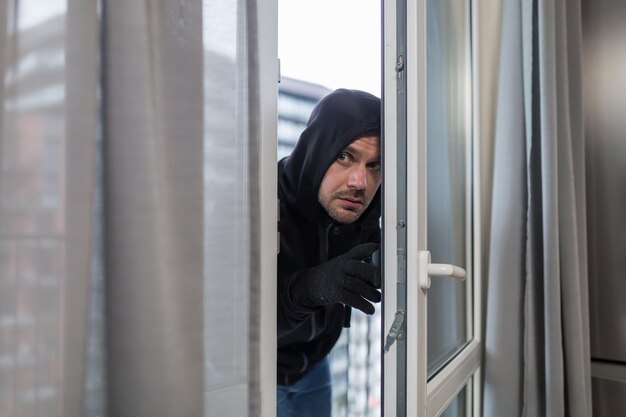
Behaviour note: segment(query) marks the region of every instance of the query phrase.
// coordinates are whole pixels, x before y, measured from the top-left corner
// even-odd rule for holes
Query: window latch
[[[393,321],[390,329],[387,335],[384,348],[384,353],[388,352],[395,341],[399,339],[402,340],[404,336],[404,330],[405,312],[401,310],[396,312],[395,317]]]

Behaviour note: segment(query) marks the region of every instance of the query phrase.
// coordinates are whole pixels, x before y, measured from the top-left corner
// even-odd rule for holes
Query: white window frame
[[[260,153],[259,157],[261,178],[259,179],[260,195],[260,218],[261,224],[260,237],[261,241],[260,250],[260,304],[259,360],[260,412],[260,417],[276,417],[276,406],[277,320],[276,316],[277,296],[277,260],[278,246],[277,225],[278,219],[277,186],[277,111],[279,72],[278,55],[278,0],[260,0],[258,4],[258,43],[259,87],[261,138],[259,145]]]
[[[468,403],[468,416],[479,416],[481,407],[481,356],[482,348],[481,297],[480,180],[478,97],[476,60],[472,59],[472,133],[473,137],[471,150],[473,162],[468,166],[471,170],[473,215],[471,271],[467,279],[468,306],[473,309],[473,314],[467,316],[472,337],[469,343],[429,381],[427,375],[427,294],[420,286],[419,252],[428,250],[425,231],[427,222],[426,177],[426,90],[427,86],[426,61],[427,30],[426,19],[426,0],[409,0],[401,4],[394,0],[383,0],[384,38],[383,62],[384,96],[384,188],[384,269],[385,277],[384,300],[384,333],[390,329],[397,312],[403,309],[398,297],[406,293],[404,339],[398,340],[384,356],[384,416],[439,416],[471,380],[472,388]],[[397,119],[399,102],[406,96],[407,114],[418,116],[406,118],[407,143],[406,148],[407,221],[399,224],[397,216],[398,194],[398,137]],[[406,77],[406,85],[404,89],[396,71],[399,53],[397,40],[398,20],[398,4],[406,6],[406,52],[403,57],[402,77]],[[403,256],[397,249],[398,230],[407,229],[406,254],[406,282],[398,281],[398,268]],[[477,56],[476,1],[471,1],[472,57]],[[407,382],[402,387],[402,379]]]

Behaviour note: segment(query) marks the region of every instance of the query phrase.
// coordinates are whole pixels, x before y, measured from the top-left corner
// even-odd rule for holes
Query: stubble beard
[[[366,200],[364,190],[353,190],[355,191],[340,192],[327,196],[318,193],[318,200],[329,216],[338,223],[345,224],[349,224],[355,222],[362,214],[366,210],[370,203],[370,201]],[[352,198],[361,200],[363,204],[360,209],[354,211],[345,209],[341,207],[337,207],[338,200],[342,198]]]

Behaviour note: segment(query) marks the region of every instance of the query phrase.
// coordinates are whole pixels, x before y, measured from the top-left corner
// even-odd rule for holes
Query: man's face
[[[327,170],[319,188],[318,199],[331,218],[339,223],[348,224],[356,221],[367,208],[381,183],[381,169],[379,139],[377,135],[359,137],[341,152]]]

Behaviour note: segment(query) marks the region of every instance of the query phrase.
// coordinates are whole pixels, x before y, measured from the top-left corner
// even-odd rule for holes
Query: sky
[[[365,90],[380,97],[381,57],[380,0],[278,0],[278,53],[281,63],[281,75],[315,83],[333,89],[342,87]]]
[[[320,84],[331,89],[343,87],[361,89],[380,96],[380,44],[381,40],[380,23],[380,0],[278,0],[278,52],[281,63],[281,74],[285,76]],[[30,27],[54,15],[65,13],[67,0],[21,0],[19,27],[23,29]],[[233,30],[220,30],[220,34],[234,34],[236,22],[234,11],[224,10],[228,13],[208,13],[207,18],[220,16],[219,27],[233,26]],[[227,55],[233,54],[236,47],[235,39],[225,39],[223,36],[216,40],[221,52]],[[211,7],[233,7],[231,1],[211,2]],[[208,22],[204,27],[209,28],[216,26]],[[232,18],[224,23],[224,16]],[[205,38],[212,32],[205,30]],[[209,44],[211,39],[205,39],[205,43]]]

